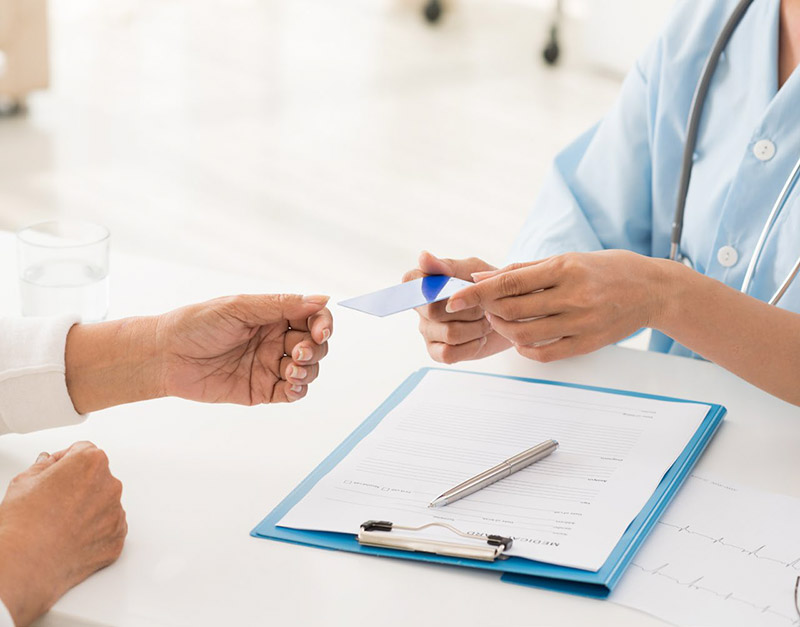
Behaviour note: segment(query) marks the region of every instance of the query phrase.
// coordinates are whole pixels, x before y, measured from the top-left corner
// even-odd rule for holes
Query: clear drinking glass
[[[109,267],[108,255],[110,233],[104,226],[82,221],[58,220],[39,223],[20,230],[17,234],[17,247],[22,309],[22,316],[44,316],[66,314],[76,314],[83,323],[103,320],[107,316],[109,297],[108,273]]]

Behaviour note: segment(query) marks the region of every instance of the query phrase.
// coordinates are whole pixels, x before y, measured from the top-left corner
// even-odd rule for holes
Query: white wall
[[[634,61],[658,33],[667,19],[675,0],[589,0],[585,3],[586,13],[583,23],[583,52],[594,66],[617,73],[626,73]]]
[[[667,18],[675,0],[563,0],[564,10],[567,16],[562,44],[567,54],[600,70],[623,76],[652,39],[657,35]],[[546,12],[554,11],[556,0],[512,0],[518,4],[531,6]]]

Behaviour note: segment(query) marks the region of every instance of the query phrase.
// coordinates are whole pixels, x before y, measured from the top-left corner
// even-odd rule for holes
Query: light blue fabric
[[[648,49],[624,81],[619,98],[607,116],[558,155],[542,191],[510,253],[509,261],[527,261],[565,252],[620,248],[660,258],[668,256],[681,160],[691,100],[703,66],[718,35],[738,0],[681,0],[660,37]],[[800,72],[795,72],[778,92],[779,0],[754,0],[720,59],[702,115],[686,211],[681,250],[694,262],[696,270],[739,289],[762,227],[800,153]],[[800,184],[791,195],[768,240],[749,294],[768,301],[800,255]],[[691,352],[656,331],[650,349],[687,355]],[[800,279],[788,289],[779,306],[800,312]],[[760,161],[753,152],[754,145],[763,138],[774,143],[777,152],[769,161]],[[717,251],[726,244],[738,251],[738,263],[726,268],[717,260]],[[726,312],[720,312],[720,324],[724,324]]]

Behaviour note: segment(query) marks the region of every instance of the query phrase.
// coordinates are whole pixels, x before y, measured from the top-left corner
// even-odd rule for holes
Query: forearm
[[[163,396],[162,384],[161,359],[155,344],[156,317],[140,317],[72,327],[67,338],[65,359],[67,388],[76,410],[80,413],[87,413],[108,407]]]
[[[652,326],[703,357],[723,367],[756,386],[786,401],[800,406],[800,315],[765,303],[742,293],[720,282],[693,271],[680,264],[658,259],[662,273],[665,298]]]

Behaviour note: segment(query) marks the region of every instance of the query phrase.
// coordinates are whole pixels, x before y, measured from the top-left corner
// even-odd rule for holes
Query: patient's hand
[[[306,395],[308,385],[318,376],[320,360],[327,354],[327,342],[332,332],[331,312],[325,308],[327,297],[290,295],[243,295],[218,299],[182,308],[159,317],[156,332],[156,344],[163,359],[163,385],[165,394],[204,402],[223,402],[247,405],[294,401]]]
[[[270,295],[261,294],[226,297],[181,308],[159,316],[129,318],[101,323],[74,325],[68,334],[65,353],[67,389],[75,408],[81,414],[121,404],[171,395],[198,401],[234,403],[248,405],[298,400],[306,394],[307,386],[318,376],[319,362],[327,353],[327,342],[332,332],[332,314],[325,308],[328,298],[324,296]]]
[[[452,314],[445,312],[447,301],[442,301],[416,309],[420,316],[419,329],[425,340],[429,354],[434,360],[449,364],[467,360],[479,359],[497,353],[510,347],[511,343],[492,329],[481,307],[474,307]],[[472,281],[472,273],[495,270],[493,266],[477,258],[472,258],[457,260],[438,258],[424,251],[419,257],[419,268],[409,272],[403,277],[404,283],[427,275],[441,274]]]
[[[122,484],[110,474],[107,456],[90,442],[78,442],[68,449],[51,455],[43,453],[34,465],[13,479],[0,506],[0,597],[10,612],[16,625],[27,625],[50,608],[64,593],[96,571],[114,562],[121,552],[127,531],[126,517],[120,501]]]

